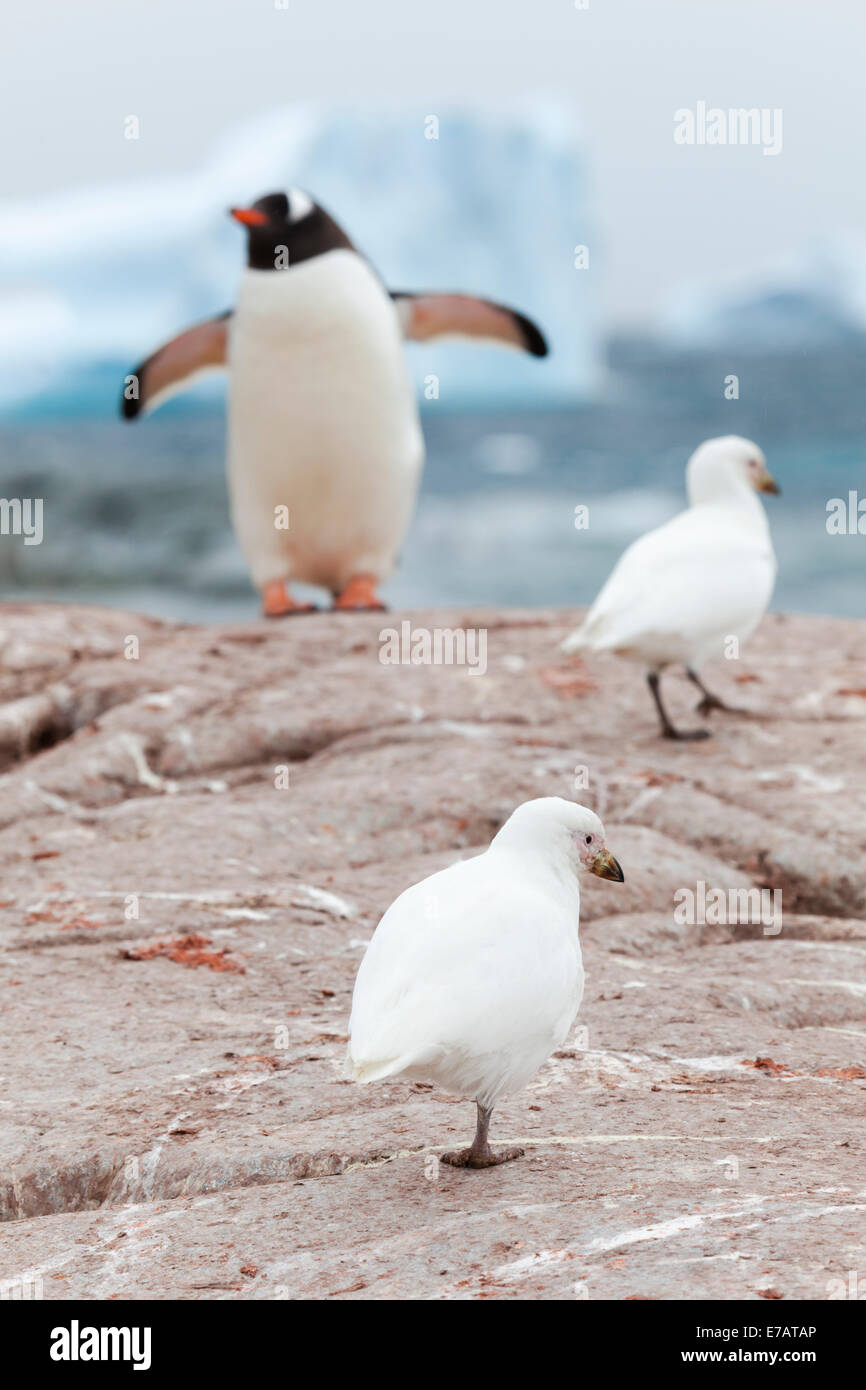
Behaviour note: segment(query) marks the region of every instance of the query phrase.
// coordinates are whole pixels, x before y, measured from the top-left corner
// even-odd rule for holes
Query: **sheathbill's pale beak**
[[[758,478],[755,484],[756,490],[765,493],[778,495],[781,493],[781,489],[768,470],[764,469],[763,473]]]
[[[601,849],[589,865],[590,872],[601,878],[624,883],[624,876],[622,868],[614,856],[605,849]]]

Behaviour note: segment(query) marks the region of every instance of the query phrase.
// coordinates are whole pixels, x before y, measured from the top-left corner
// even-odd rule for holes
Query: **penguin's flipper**
[[[226,364],[229,320],[233,311],[229,310],[221,315],[193,326],[160,347],[126,378],[121,403],[121,414],[127,421],[155,409],[165,401],[191,384],[194,379],[224,368]]]
[[[526,351],[535,357],[545,357],[549,351],[546,341],[540,330],[528,317],[506,306],[484,299],[456,293],[418,293],[391,291],[405,338],[422,341],[441,336],[453,336],[501,343]]]

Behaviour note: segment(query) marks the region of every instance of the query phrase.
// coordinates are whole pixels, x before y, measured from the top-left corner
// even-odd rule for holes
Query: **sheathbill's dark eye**
[[[585,843],[588,845],[592,843],[592,838],[593,838],[591,834],[587,834],[585,838]]]

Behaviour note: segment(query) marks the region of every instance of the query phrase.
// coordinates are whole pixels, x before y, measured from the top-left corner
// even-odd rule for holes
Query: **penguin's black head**
[[[234,207],[229,210],[232,217],[246,227],[248,236],[248,267],[257,270],[286,270],[302,261],[335,249],[353,249],[352,243],[335,221],[302,190],[292,189],[289,193],[277,192],[263,196],[248,207]]]

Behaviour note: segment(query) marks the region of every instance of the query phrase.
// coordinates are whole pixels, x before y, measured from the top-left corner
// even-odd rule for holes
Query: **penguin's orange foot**
[[[379,598],[375,591],[376,581],[374,576],[362,574],[351,578],[335,600],[334,609],[344,611],[387,611],[386,606]]]
[[[300,603],[294,600],[288,592],[285,582],[281,580],[267,582],[262,591],[263,613],[264,617],[279,617],[312,612],[316,611],[315,605]]]

